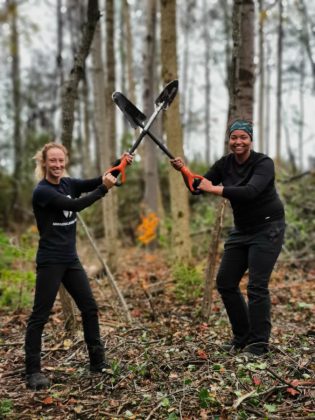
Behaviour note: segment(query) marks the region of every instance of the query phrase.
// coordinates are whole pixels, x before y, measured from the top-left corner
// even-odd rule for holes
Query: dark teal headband
[[[248,133],[252,140],[253,134],[253,129],[252,124],[246,121],[242,120],[237,120],[230,126],[229,131],[229,136],[235,130],[242,130]]]

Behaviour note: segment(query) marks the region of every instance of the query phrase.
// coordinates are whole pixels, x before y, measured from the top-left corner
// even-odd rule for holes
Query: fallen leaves
[[[214,296],[214,310],[208,323],[201,322],[196,310],[201,305],[197,299],[193,307],[191,303],[179,303],[172,293],[172,279],[165,263],[158,255],[142,254],[136,250],[125,256],[120,266],[119,283],[125,293],[135,324],[131,327],[123,323],[109,288],[104,290],[108,297],[108,302],[95,290],[95,296],[102,306],[100,324],[107,350],[107,357],[111,367],[106,374],[89,375],[86,348],[81,336],[65,337],[59,303],[54,309],[52,320],[45,329],[43,368],[49,375],[53,383],[48,395],[46,391],[34,393],[26,389],[21,374],[23,370],[23,338],[28,313],[15,314],[12,323],[9,315],[3,313],[3,340],[0,347],[1,367],[0,388],[7,406],[9,400],[12,418],[43,418],[61,420],[68,418],[102,418],[159,419],[178,420],[181,416],[184,420],[217,418],[221,420],[230,418],[247,417],[267,418],[278,412],[284,418],[311,416],[313,412],[315,385],[313,377],[314,360],[311,352],[315,343],[315,334],[306,334],[314,328],[311,317],[313,300],[310,292],[314,286],[309,280],[306,290],[301,283],[291,295],[292,282],[282,281],[285,272],[275,275],[276,283],[272,290],[276,304],[273,308],[274,321],[271,351],[269,358],[245,364],[240,357],[227,354],[220,350],[221,343],[229,338],[230,330],[228,321],[217,293]],[[143,281],[149,292],[153,284],[160,284],[157,294],[150,294],[157,318],[153,322],[151,316],[151,309],[143,292]]]

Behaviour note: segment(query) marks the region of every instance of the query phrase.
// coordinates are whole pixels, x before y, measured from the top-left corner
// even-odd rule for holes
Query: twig
[[[4,343],[0,343],[0,347],[6,347],[15,346],[24,345],[24,341],[20,342],[16,342]]]
[[[289,382],[282,378],[271,369],[267,367],[266,366],[266,371],[268,372],[277,379],[283,383],[294,389],[300,393],[301,392],[297,387],[293,385]]]
[[[235,409],[244,401],[250,397],[254,394],[256,394],[256,390],[255,389],[251,391],[246,394],[245,394],[237,399],[233,404],[233,408]]]
[[[145,419],[145,420],[149,420],[152,416],[162,405],[162,401],[160,401],[159,404],[152,409],[149,414]]]
[[[80,221],[89,240],[92,246],[95,251],[97,256],[103,267],[105,271],[110,284],[117,295],[122,305],[122,308],[125,314],[127,320],[131,325],[133,322],[128,307],[124,298],[115,280],[113,275],[110,270],[107,264],[103,258],[99,250],[88,229],[88,228],[83,219],[79,213],[77,213],[78,220]]]

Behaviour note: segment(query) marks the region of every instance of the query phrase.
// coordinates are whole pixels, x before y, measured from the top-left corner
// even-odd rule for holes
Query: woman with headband
[[[285,227],[284,208],[275,188],[275,170],[273,160],[265,154],[252,151],[253,127],[251,122],[238,119],[231,124],[228,129],[230,153],[222,157],[209,169],[197,188],[202,192],[221,196],[229,200],[233,211],[234,225],[224,245],[224,251],[217,277],[217,288],[221,296],[229,318],[233,334],[232,340],[221,347],[231,353],[242,351],[248,356],[262,356],[269,352],[269,341],[271,330],[270,299],[268,285],[271,274],[283,244]],[[249,276],[246,301],[239,288],[240,282],[247,269]],[[176,158],[170,162],[178,171],[185,164],[181,158]]]

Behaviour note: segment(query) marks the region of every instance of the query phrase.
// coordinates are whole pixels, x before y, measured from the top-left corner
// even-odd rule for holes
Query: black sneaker
[[[109,373],[107,372],[111,369],[110,368],[109,364],[105,361],[102,362],[98,364],[90,364],[90,372],[95,373]]]
[[[231,354],[236,354],[242,350],[244,346],[240,346],[242,345],[235,343],[233,340],[225,343],[224,343],[220,346],[222,350]]]
[[[33,390],[37,390],[47,388],[50,386],[50,382],[48,378],[46,378],[46,376],[40,372],[36,372],[36,373],[26,375],[26,381],[27,387]]]
[[[254,343],[250,344],[245,347],[244,348],[242,352],[242,356],[248,361],[254,360],[261,359],[265,358],[268,354],[269,350],[267,345],[263,343]]]

